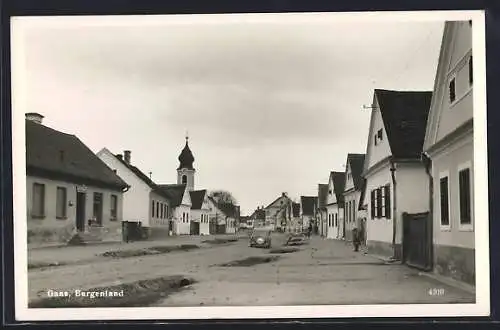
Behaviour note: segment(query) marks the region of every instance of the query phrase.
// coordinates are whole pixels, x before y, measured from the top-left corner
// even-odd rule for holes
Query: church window
[[[182,177],[182,184],[187,184],[187,177],[188,176],[184,175]]]

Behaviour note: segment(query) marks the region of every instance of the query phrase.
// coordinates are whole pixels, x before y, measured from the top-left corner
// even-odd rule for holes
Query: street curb
[[[424,276],[430,278],[447,285],[457,289],[459,289],[475,295],[476,291],[474,286],[463,282],[440,275],[437,274],[432,272],[426,273],[428,272],[421,272],[417,273],[421,276]]]

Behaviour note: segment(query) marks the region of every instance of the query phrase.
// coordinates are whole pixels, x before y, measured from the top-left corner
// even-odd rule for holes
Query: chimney
[[[29,120],[38,124],[42,124],[42,123],[44,116],[38,113],[32,112],[30,113],[26,113],[25,115],[25,119],[28,120]]]
[[[131,151],[129,150],[125,150],[124,153],[124,161],[128,164],[130,164],[131,158]]]

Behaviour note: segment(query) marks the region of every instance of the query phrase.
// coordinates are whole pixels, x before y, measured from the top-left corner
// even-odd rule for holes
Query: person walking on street
[[[359,251],[360,241],[360,237],[358,228],[355,227],[352,231],[352,239],[355,253]]]
[[[309,223],[308,230],[308,238],[312,237],[311,236],[312,230],[313,228],[311,223]]]

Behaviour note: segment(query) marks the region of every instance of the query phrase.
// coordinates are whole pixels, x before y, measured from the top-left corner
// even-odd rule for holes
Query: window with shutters
[[[388,184],[384,186],[385,194],[385,215],[386,219],[391,219],[391,197],[390,188],[390,184]]]
[[[456,81],[455,77],[452,77],[449,82],[449,99],[450,103],[453,103],[456,99]]]
[[[156,218],[160,218],[159,217],[160,212],[159,214],[160,205],[159,202],[156,202]]]
[[[45,215],[45,184],[35,183],[33,185],[32,213],[32,217],[37,218],[43,218]]]
[[[381,188],[379,188],[375,191],[377,191],[377,209],[376,214],[377,218],[381,218],[382,214],[382,199]]]
[[[385,218],[385,209],[386,211],[385,204],[386,201],[385,196],[385,189],[380,188],[381,198],[380,197],[381,204],[381,211],[380,216],[381,218]]]
[[[117,195],[112,194],[110,197],[110,204],[111,202],[110,211],[110,219],[111,221],[115,221],[117,220],[118,212],[118,206]]]
[[[371,190],[373,191],[370,191],[370,214],[373,221],[375,218],[375,190]]]
[[[151,216],[153,218],[155,215],[155,202],[153,199],[152,203],[152,207]]]
[[[461,229],[472,229],[472,201],[471,199],[472,195],[471,174],[470,163],[468,163],[459,168],[458,176],[459,198],[459,213],[460,225]]]
[[[57,187],[56,206],[56,218],[59,219],[66,219],[67,213],[67,191],[65,187]]]
[[[450,211],[449,206],[450,208],[449,199],[450,194],[449,191],[449,176],[448,172],[440,173],[439,190],[440,201],[439,205],[440,209],[440,221],[441,229],[450,229]]]

